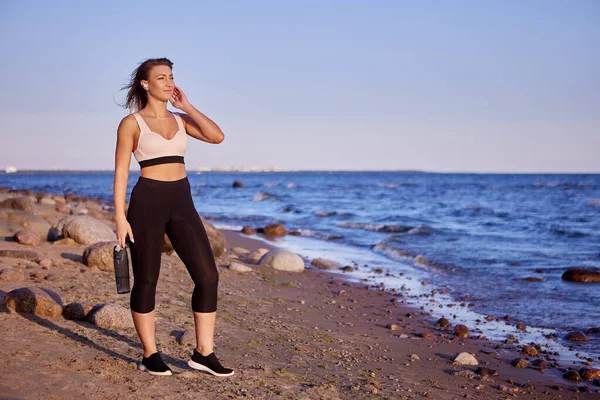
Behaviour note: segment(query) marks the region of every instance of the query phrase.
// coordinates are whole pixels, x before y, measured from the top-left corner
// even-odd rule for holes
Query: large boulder
[[[33,200],[29,197],[17,197],[15,198],[10,198],[0,202],[0,207],[4,207],[24,211],[33,214],[35,213],[35,208]]]
[[[62,236],[66,238],[71,238],[81,244],[90,245],[102,242],[114,241],[117,238],[115,232],[108,226],[102,222],[91,217],[83,215],[84,216],[69,216],[60,221],[56,228],[59,234],[62,227]]]
[[[134,328],[133,319],[129,310],[117,304],[112,303],[98,304],[90,311],[86,318],[86,321],[102,328],[114,330],[122,330],[132,328]]]
[[[567,281],[589,283],[600,283],[600,270],[590,269],[576,268],[571,269],[563,273],[562,279]]]
[[[201,217],[202,222],[208,238],[214,257],[220,257],[225,251],[226,246],[226,242],[225,238],[219,229],[215,227],[205,219]],[[163,240],[163,244],[162,251],[167,253],[173,251],[174,248],[170,239],[166,234]]]
[[[116,240],[111,242],[103,242],[97,243],[86,248],[83,254],[83,263],[91,268],[97,268],[103,271],[110,272],[114,272],[114,248],[118,243]]]
[[[40,235],[41,240],[46,241],[48,238],[51,225],[41,217],[27,212],[15,209],[0,207],[0,236],[13,236],[18,232],[24,229],[28,229],[35,232]]]
[[[36,287],[25,287],[12,290],[5,295],[4,301],[4,305],[8,308],[19,313],[27,313],[42,317],[57,318],[61,316],[63,309],[63,304],[59,295],[49,289]]]
[[[201,218],[206,232],[210,242],[214,257],[220,257],[225,251],[226,246],[226,242],[225,238],[219,229],[215,227],[210,223],[203,218]]]
[[[291,272],[301,272],[304,270],[305,266],[304,260],[298,255],[286,250],[276,249],[268,252],[260,259],[260,266],[265,267],[272,268],[277,270]]]

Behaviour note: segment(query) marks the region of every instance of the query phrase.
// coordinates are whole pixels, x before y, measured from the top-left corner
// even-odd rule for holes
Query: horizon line
[[[482,174],[505,175],[515,174],[516,175],[599,175],[600,171],[594,172],[569,172],[527,171],[512,172],[492,171],[442,171],[409,169],[288,169],[266,170],[262,171],[258,170],[196,170],[193,169],[185,171],[189,174],[192,173],[198,174],[209,173],[270,173],[295,172],[371,172],[387,172],[411,174]],[[16,172],[7,173],[0,170],[0,175],[15,175],[35,173],[58,173],[62,172],[77,173],[113,173],[115,169],[23,169]],[[130,170],[130,173],[138,174],[140,171]]]

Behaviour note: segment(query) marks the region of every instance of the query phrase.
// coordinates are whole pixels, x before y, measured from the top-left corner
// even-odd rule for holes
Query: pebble
[[[526,356],[536,356],[538,355],[538,351],[535,347],[531,345],[527,345],[522,348],[522,354]]]
[[[469,370],[463,370],[461,371],[457,371],[452,374],[453,376],[462,377],[469,379],[473,379],[477,376],[476,375],[473,371]]]
[[[476,369],[475,373],[480,376],[497,376],[499,375],[497,371],[489,368],[484,367],[480,367]]]
[[[574,382],[579,382],[581,381],[581,377],[577,371],[570,370],[563,374],[563,379]]]
[[[569,333],[565,336],[565,340],[572,341],[588,341],[589,339],[583,332],[579,331],[574,331]]]
[[[468,338],[469,336],[469,328],[464,325],[458,324],[460,325],[456,325],[454,332],[454,336],[460,338]]]
[[[510,364],[514,367],[519,368],[527,368],[529,363],[528,364],[528,360],[524,358],[519,358],[512,360]]]
[[[398,324],[392,323],[388,324],[387,324],[385,328],[390,330],[395,331],[401,330],[401,328]]]

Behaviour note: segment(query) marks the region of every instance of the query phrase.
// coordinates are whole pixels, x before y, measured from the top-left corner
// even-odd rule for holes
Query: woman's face
[[[152,68],[149,74],[149,79],[141,81],[143,87],[146,83],[148,86],[148,91],[150,95],[163,101],[168,101],[172,96],[175,85],[171,68],[163,65],[159,65]]]

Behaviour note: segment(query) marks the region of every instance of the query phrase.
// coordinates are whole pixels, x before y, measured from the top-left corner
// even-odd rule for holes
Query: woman
[[[138,111],[123,118],[118,128],[115,161],[114,194],[118,242],[122,248],[129,242],[134,279],[130,303],[134,323],[143,346],[143,357],[139,369],[154,375],[172,375],[171,369],[160,358],[155,341],[155,295],[160,266],[164,235],[167,234],[175,250],[185,265],[195,285],[192,298],[192,306],[196,331],[197,347],[188,363],[190,367],[219,376],[233,375],[233,370],[222,366],[213,351],[213,340],[216,314],[218,274],[211,247],[201,220],[194,206],[184,164],[188,135],[208,143],[218,144],[224,140],[224,135],[217,125],[190,104],[183,91],[175,85],[172,72],[172,62],[165,58],[145,60],[132,74],[130,84],[122,88],[128,90],[124,107]],[[125,214],[125,204],[131,152],[140,164],[141,176],[132,191],[129,209]],[[172,113],[167,110],[167,102],[185,113]]]

